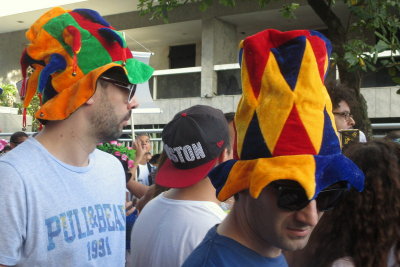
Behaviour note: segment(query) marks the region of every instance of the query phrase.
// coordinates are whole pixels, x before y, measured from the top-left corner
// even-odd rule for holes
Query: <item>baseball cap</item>
[[[174,188],[182,188],[191,186],[202,180],[215,165],[219,156],[225,147],[229,146],[229,140],[228,125],[226,120],[222,111],[206,105],[197,105],[179,112],[175,115],[172,121],[167,124],[162,133],[162,139],[164,143],[164,150],[168,158],[164,164],[160,167],[156,176],[156,183],[162,186]]]

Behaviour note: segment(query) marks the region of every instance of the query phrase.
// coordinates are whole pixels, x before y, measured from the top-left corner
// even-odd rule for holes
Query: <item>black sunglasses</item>
[[[288,180],[282,181],[276,181],[270,184],[278,191],[277,203],[278,207],[285,210],[296,211],[300,210],[306,207],[310,202],[306,195],[305,191],[297,182]],[[316,199],[317,209],[322,212],[327,211],[335,207],[339,203],[343,196],[344,192],[348,190],[346,182],[340,182],[331,186],[324,190],[320,191]]]
[[[105,76],[102,76],[98,78],[107,82],[111,83],[116,86],[127,90],[129,91],[128,99],[128,103],[131,103],[136,91],[137,84],[132,84],[119,81]]]

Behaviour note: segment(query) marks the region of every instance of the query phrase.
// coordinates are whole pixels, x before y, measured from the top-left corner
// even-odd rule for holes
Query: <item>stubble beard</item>
[[[98,111],[92,116],[91,121],[92,126],[96,137],[99,142],[103,142],[112,141],[117,139],[121,136],[122,132],[122,128],[121,124],[123,120],[119,120],[116,115],[113,107],[110,103],[106,101],[102,101],[102,103],[99,107]]]

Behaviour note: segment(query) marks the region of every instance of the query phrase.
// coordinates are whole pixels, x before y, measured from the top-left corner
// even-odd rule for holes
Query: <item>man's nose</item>
[[[356,125],[355,124],[355,122],[353,118],[351,116],[348,121],[348,124],[352,126]]]
[[[133,97],[133,98],[129,104],[128,102],[128,108],[129,110],[137,108],[139,105],[137,101],[136,97]]]
[[[308,226],[315,227],[318,222],[320,217],[321,211],[320,213],[317,209],[316,201],[312,200],[306,207],[299,211],[297,211],[295,217],[298,222]]]

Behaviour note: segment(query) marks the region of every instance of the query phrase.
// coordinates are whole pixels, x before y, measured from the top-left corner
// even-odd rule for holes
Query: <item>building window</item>
[[[385,60],[385,58],[379,58],[375,67],[379,70],[375,72],[371,71],[365,72],[362,81],[361,87],[365,88],[370,87],[380,87],[395,86],[396,84],[392,79],[392,77],[390,76],[387,68],[383,68],[381,62],[383,60]]]
[[[171,46],[169,52],[170,69],[178,68],[193,67],[195,66],[196,50],[196,45],[194,44],[188,44],[190,45]]]

